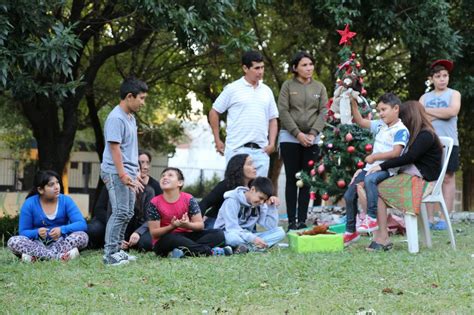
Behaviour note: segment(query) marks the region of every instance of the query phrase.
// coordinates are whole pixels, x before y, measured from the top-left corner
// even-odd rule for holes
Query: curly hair
[[[226,168],[224,178],[227,184],[227,188],[230,190],[235,188],[239,186],[245,186],[244,177],[244,166],[246,159],[250,156],[247,154],[237,154],[230,159]]]

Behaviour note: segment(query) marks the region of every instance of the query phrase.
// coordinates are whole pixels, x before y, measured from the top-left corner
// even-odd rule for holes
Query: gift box
[[[345,232],[346,224],[344,223],[340,224],[336,224],[332,225],[329,226],[329,231],[336,233],[341,234]]]
[[[343,234],[330,234],[308,235],[304,235],[300,236],[293,232],[289,232],[288,236],[290,248],[297,253],[320,252],[332,252],[343,251],[344,247],[343,242]]]

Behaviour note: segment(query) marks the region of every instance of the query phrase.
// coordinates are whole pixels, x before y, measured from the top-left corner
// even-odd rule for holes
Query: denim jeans
[[[127,226],[134,214],[134,206],[136,195],[132,190],[121,182],[119,176],[116,174],[112,174],[101,171],[101,177],[108,191],[110,206],[111,204],[112,213],[107,222],[105,236],[104,255],[107,257],[119,251],[121,243],[123,240]]]
[[[353,182],[348,188],[344,195],[344,199],[346,204],[346,216],[347,220],[346,227],[346,231],[351,233],[355,232],[356,224],[356,215],[358,211],[358,198],[356,185],[361,182],[364,182],[364,188],[366,192],[367,200],[367,213],[370,217],[375,218],[377,217],[377,212],[378,192],[377,185],[390,176],[388,171],[379,171],[366,176],[366,171],[364,170],[355,178]]]
[[[262,232],[253,233],[267,243],[268,247],[272,246],[285,238],[286,234],[282,227],[277,226],[275,228]],[[237,232],[229,231],[224,232],[225,236],[226,244],[232,246],[237,246],[242,244],[246,245],[247,243]]]
[[[233,150],[225,150],[226,165],[234,155],[241,154],[247,154],[251,156],[252,160],[257,172],[257,176],[267,177],[268,175],[270,160],[269,155],[262,149],[257,149],[245,147],[240,147]]]

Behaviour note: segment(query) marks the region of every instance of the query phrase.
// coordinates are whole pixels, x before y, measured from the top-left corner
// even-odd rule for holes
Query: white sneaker
[[[80,254],[78,248],[74,248],[69,251],[60,255],[60,260],[65,261],[67,261],[75,259],[80,256]]]
[[[23,253],[21,257],[21,260],[24,262],[28,263],[32,263],[36,261],[37,259],[36,257]]]
[[[119,252],[121,256],[126,258],[126,260],[131,261],[135,261],[137,260],[137,256],[131,255],[126,252],[122,250],[119,251]]]

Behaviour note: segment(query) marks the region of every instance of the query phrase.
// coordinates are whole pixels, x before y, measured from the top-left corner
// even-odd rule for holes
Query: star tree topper
[[[355,32],[351,32],[349,29],[349,24],[346,24],[344,30],[337,30],[337,31],[341,36],[341,38],[339,42],[339,45],[350,45],[350,40],[354,37],[355,37],[357,33]]]

